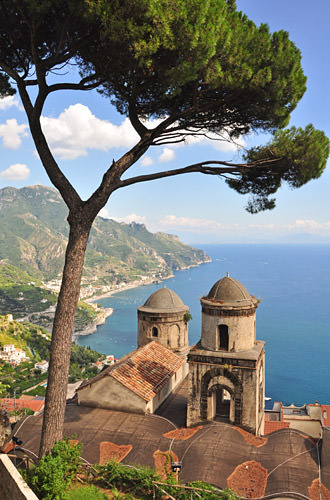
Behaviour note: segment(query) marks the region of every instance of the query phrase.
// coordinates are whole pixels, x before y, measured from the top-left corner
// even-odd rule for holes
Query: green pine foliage
[[[309,181],[320,177],[324,169],[330,150],[330,144],[328,139],[322,131],[316,130],[310,123],[305,129],[293,127],[284,130],[280,130],[275,133],[273,140],[264,146],[252,148],[243,157],[249,163],[257,163],[268,159],[269,163],[262,167],[251,168],[243,173],[240,178],[227,180],[228,185],[242,194],[252,193],[252,198],[247,206],[247,210],[252,213],[267,209],[275,208],[275,199],[268,196],[274,193],[281,187],[283,182],[287,182],[291,188],[299,188]]]
[[[270,155],[268,147],[253,148],[242,156],[248,166],[258,162],[258,168],[245,169],[241,176],[228,181],[228,185],[242,194],[252,194],[246,209],[253,213],[275,207],[275,198],[268,199],[286,180],[292,188],[296,188],[321,175],[329,155],[329,141],[322,132],[309,125],[305,130],[293,128],[282,130],[288,125],[291,114],[306,90],[306,79],[301,66],[301,53],[284,30],[271,33],[267,24],[256,25],[241,12],[237,11],[235,1],[215,0],[204,2],[197,0],[147,0],[133,3],[128,0],[119,3],[105,0],[90,0],[89,6],[93,14],[101,17],[104,27],[102,43],[89,44],[82,51],[82,68],[87,76],[92,69],[104,79],[100,92],[110,99],[120,113],[129,117],[141,135],[146,131],[138,120],[154,118],[167,119],[170,124],[156,136],[156,144],[165,142],[168,134],[174,140],[181,141],[185,129],[192,133],[202,130],[221,135],[225,130],[232,140],[252,131],[266,131],[275,134]],[[270,158],[280,160],[271,166],[268,162]]]
[[[142,120],[156,118],[164,121],[164,125],[153,129],[145,149],[154,144],[165,144],[167,139],[182,142],[186,133],[195,134],[206,132],[220,135],[225,131],[232,140],[251,131],[266,131],[275,134],[288,125],[291,114],[306,91],[306,79],[301,64],[301,54],[284,29],[271,33],[265,22],[258,26],[237,8],[234,0],[135,0],[88,0],[45,1],[40,4],[32,0],[6,0],[0,22],[2,36],[0,44],[0,94],[15,92],[8,89],[6,71],[17,76],[22,85],[36,63],[35,56],[45,72],[45,79],[52,69],[52,65],[67,64],[73,60],[79,65],[83,80],[79,88],[89,89],[89,84],[107,97],[120,113],[128,117],[140,136],[146,138],[149,133]],[[289,176],[281,176],[293,187],[298,187],[315,177],[315,168],[319,173],[324,169],[328,153],[327,139],[318,137],[318,145],[304,155],[306,161],[299,162],[301,147],[294,145],[300,141],[293,128],[285,132],[288,147],[278,147],[278,153],[285,152],[285,157],[281,157],[283,166],[289,163]],[[251,192],[253,198],[247,209],[255,211],[273,208],[274,200],[267,197],[281,184],[274,182],[271,170],[269,187],[264,176],[262,191],[257,177],[260,194],[248,190],[251,185],[243,175],[238,184],[229,181],[229,186],[242,193]],[[27,212],[16,221],[25,238],[29,239],[31,216]],[[55,218],[59,208],[55,204],[46,210],[47,216]],[[267,149],[257,147],[259,159],[268,161]],[[33,222],[38,223],[41,237],[47,236],[42,219]],[[317,137],[306,132],[307,150]],[[256,147],[245,156],[249,160],[256,156]],[[34,48],[28,45],[32,25]],[[62,257],[58,243],[54,240],[59,261]],[[131,258],[125,245],[121,249],[126,258]],[[17,247],[12,253],[17,259],[19,252]],[[40,253],[40,268],[45,264]],[[292,159],[295,163],[295,170],[291,168]],[[256,171],[251,169],[250,180]],[[4,246],[0,241],[0,254]],[[89,257],[98,260],[96,254]],[[62,81],[60,88],[66,88]],[[27,85],[38,83],[29,81]]]
[[[132,1],[111,2],[95,0],[89,2],[90,7],[102,18],[106,32],[103,44],[84,47],[82,54],[106,80],[102,91],[110,97],[120,113],[128,114],[133,93],[137,116],[151,117],[172,116],[175,109],[181,123],[191,127],[203,127],[216,132],[231,125],[234,137],[255,128],[273,129],[287,125],[289,116],[304,93],[306,80],[300,64],[301,53],[290,40],[287,32],[281,31],[271,34],[267,25],[263,23],[258,27],[242,13],[237,11],[234,4],[221,0],[202,2],[198,0],[166,0],[160,1],[146,0],[132,4]],[[183,110],[189,110],[195,101],[194,110],[187,115]],[[109,48],[101,58],[105,47]]]

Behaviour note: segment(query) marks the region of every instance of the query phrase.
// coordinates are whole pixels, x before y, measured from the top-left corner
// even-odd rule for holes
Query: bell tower
[[[244,428],[250,432],[259,435],[263,433],[264,419],[265,361],[264,342],[256,340],[256,311],[258,304],[258,300],[250,294],[242,284],[228,275],[217,281],[211,289],[208,295],[201,299],[202,311],[202,327],[201,340],[190,351],[188,356],[189,368],[189,395],[187,411],[187,426],[195,425],[203,421],[212,420],[227,422]]]
[[[152,341],[156,341],[174,352],[186,360],[187,355],[189,351],[188,336],[188,327],[189,309],[175,292],[165,287],[157,290],[148,298],[144,305],[138,308],[138,348]]]

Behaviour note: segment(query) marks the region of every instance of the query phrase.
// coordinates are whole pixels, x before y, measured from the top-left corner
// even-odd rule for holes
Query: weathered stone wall
[[[207,306],[202,302],[202,330],[201,343],[204,348],[213,351],[218,351],[220,347],[219,340],[218,325],[226,325],[228,328],[229,337],[228,352],[238,352],[247,350],[253,347],[256,341],[256,317],[255,308],[250,308],[246,311],[243,310],[238,313],[237,311],[223,310],[219,307],[213,307]]]
[[[184,312],[176,314],[174,313],[148,313],[138,311],[138,348],[152,341],[156,341],[177,353],[186,351],[188,346],[188,323],[184,321]],[[156,332],[158,336],[154,336]],[[153,330],[155,327],[157,331]]]
[[[38,500],[37,496],[33,493],[15,467],[10,460],[8,456],[4,454],[0,454],[0,498],[4,500]]]
[[[189,367],[188,390],[189,396],[187,410],[187,426],[192,426],[207,420],[212,420],[214,416],[210,408],[212,404],[212,391],[218,387],[224,388],[231,394],[230,422],[256,434],[261,434],[263,430],[264,411],[263,407],[264,389],[263,377],[264,371],[264,357],[263,344],[261,344],[259,355],[254,359],[241,359],[227,356],[222,358],[219,353],[212,355],[212,352],[194,350],[189,353]]]

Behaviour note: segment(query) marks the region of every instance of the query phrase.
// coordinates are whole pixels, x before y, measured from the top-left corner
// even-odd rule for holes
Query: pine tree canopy
[[[242,165],[231,172],[234,177],[228,181],[228,185],[239,192],[253,194],[247,209],[253,212],[274,207],[274,199],[269,200],[268,195],[275,192],[284,180],[295,188],[322,174],[329,154],[329,142],[322,132],[313,129],[311,125],[304,129],[284,129],[289,123],[290,115],[305,92],[306,79],[301,66],[301,54],[285,31],[271,32],[266,24],[256,25],[237,9],[234,0],[106,0],[46,0],[40,3],[35,0],[1,0],[0,66],[3,72],[0,77],[0,92],[4,95],[14,91],[9,89],[7,78],[26,90],[37,85],[40,91],[31,117],[40,114],[46,95],[65,88],[85,90],[95,88],[107,98],[121,114],[129,117],[133,126],[141,138],[148,139],[148,146],[181,142],[189,136],[204,135],[220,140],[227,139],[234,141],[243,134],[259,131],[274,133],[274,143],[245,152]],[[63,76],[63,68],[73,64],[79,67],[80,81],[69,83]],[[216,159],[213,170],[199,169],[203,173],[223,174]],[[51,75],[52,85],[46,82]]]

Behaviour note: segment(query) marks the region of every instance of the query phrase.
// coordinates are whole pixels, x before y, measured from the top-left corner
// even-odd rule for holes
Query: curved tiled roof
[[[202,298],[213,302],[217,302],[221,304],[228,304],[232,306],[250,306],[255,304],[256,299],[250,295],[246,288],[237,280],[229,276],[227,272],[227,276],[222,278],[215,283],[206,297]]]
[[[138,310],[149,312],[179,312],[187,311],[189,308],[183,302],[179,296],[173,291],[165,287],[160,289],[159,289],[152,294],[150,296],[147,300],[144,305],[138,308]]]

